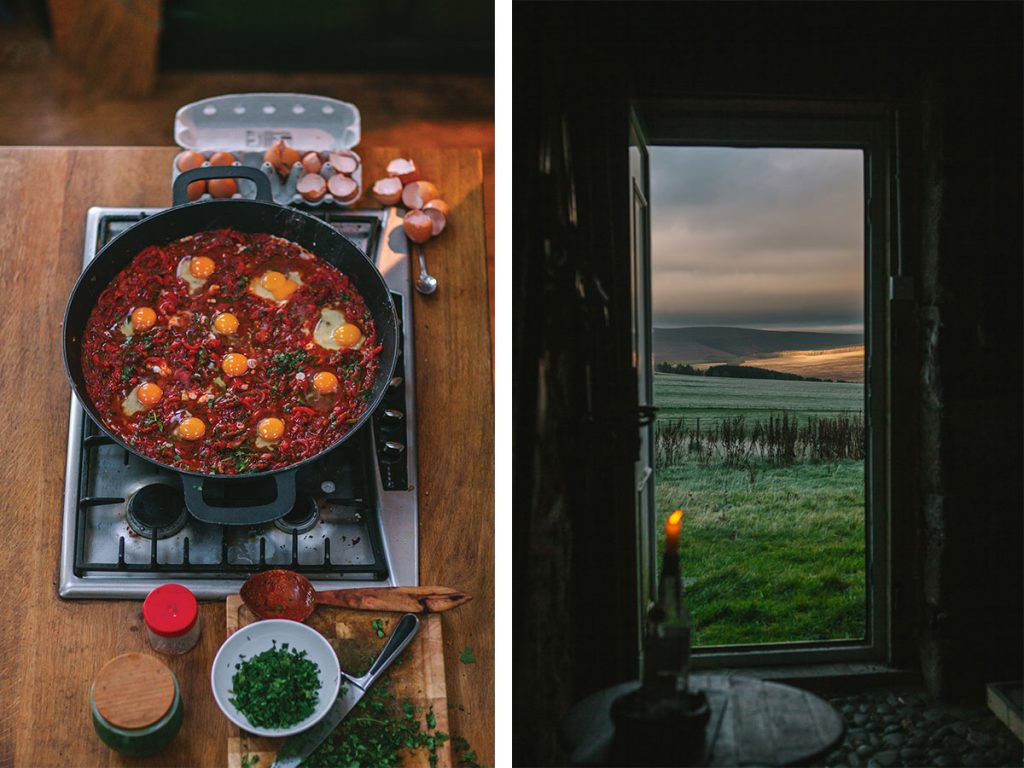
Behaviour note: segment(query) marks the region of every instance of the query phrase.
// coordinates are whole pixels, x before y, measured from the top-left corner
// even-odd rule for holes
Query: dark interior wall
[[[623,541],[593,536],[594,528],[621,532],[632,522],[630,489],[636,446],[626,427],[635,409],[629,361],[628,188],[625,163],[628,104],[635,99],[817,100],[881,102],[899,111],[901,252],[915,299],[893,304],[893,542],[895,663],[920,670],[935,694],[980,693],[980,682],[1022,674],[1022,482],[1021,3],[763,3],[547,4],[517,3],[514,8],[514,232],[515,680],[514,725],[517,764],[558,762],[551,732],[560,710],[586,693],[628,673],[626,631],[591,632],[582,653],[577,627],[597,627],[590,614],[601,609],[583,583],[620,577],[632,562]],[[602,384],[590,397],[588,413],[609,429],[598,436],[579,412],[585,369],[602,371]],[[549,203],[565,190],[575,190],[575,218],[552,216]],[[558,178],[542,171],[544,152],[570,153]],[[554,658],[570,665],[555,686],[547,680],[545,666]],[[562,390],[563,409],[536,395],[552,386]],[[559,594],[548,612],[533,599],[541,592]],[[559,458],[536,462],[544,450]],[[584,499],[590,518],[578,515]]]
[[[587,78],[574,69],[578,50],[590,50],[590,57],[616,56],[613,29],[585,30],[573,18],[548,19],[541,8],[515,5],[514,54],[515,211],[514,413],[514,669],[514,753],[521,764],[559,762],[555,726],[577,695],[634,675],[637,664],[636,631],[632,621],[609,621],[610,616],[632,616],[636,610],[632,469],[637,450],[635,383],[623,329],[628,333],[628,263],[607,256],[627,251],[628,208],[613,203],[627,168],[627,102],[607,95],[627,91],[622,69],[610,59],[599,64],[600,77]],[[536,15],[536,23],[523,23],[525,15]]]
[[[164,4],[160,59],[161,70],[249,70],[285,72],[388,72],[392,71],[492,73],[494,61],[494,17],[492,5],[468,0],[436,0],[427,4],[410,0],[348,0],[339,3],[320,0],[292,0],[284,4],[270,0],[219,0],[213,3],[196,0],[171,0]]]

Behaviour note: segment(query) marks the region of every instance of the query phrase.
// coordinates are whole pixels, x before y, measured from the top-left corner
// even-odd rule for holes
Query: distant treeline
[[[833,382],[837,380],[802,376],[795,374],[782,372],[750,366],[722,364],[709,367],[703,371],[687,364],[675,364],[663,361],[656,364],[655,370],[664,373],[700,376],[753,379],[768,379],[815,382]]]

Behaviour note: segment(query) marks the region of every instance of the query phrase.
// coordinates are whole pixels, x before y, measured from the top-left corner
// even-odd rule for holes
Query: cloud
[[[859,150],[812,149],[655,147],[651,148],[652,304],[655,325],[741,324],[846,325],[863,323],[863,156]]]

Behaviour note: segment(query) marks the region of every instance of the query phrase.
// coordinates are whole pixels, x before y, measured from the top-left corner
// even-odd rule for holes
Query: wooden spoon
[[[262,619],[289,619],[302,622],[311,614],[317,604],[332,605],[349,609],[416,613],[429,613],[445,611],[469,601],[472,597],[459,591],[444,587],[396,587],[340,589],[317,592],[312,583],[302,575],[289,570],[275,569],[261,572],[249,577],[240,590],[241,599],[251,611]]]

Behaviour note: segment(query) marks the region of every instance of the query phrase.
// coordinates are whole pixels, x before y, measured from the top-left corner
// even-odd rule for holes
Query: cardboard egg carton
[[[191,103],[179,109],[175,117],[174,135],[176,143],[184,149],[199,152],[206,158],[203,167],[210,166],[209,159],[216,152],[230,152],[236,157],[236,164],[260,169],[269,179],[274,201],[282,205],[300,205],[314,207],[325,205],[349,207],[360,199],[363,192],[361,158],[352,150],[360,141],[360,113],[353,104],[320,96],[286,93],[248,93],[217,96]],[[264,160],[265,151],[280,138],[303,156],[310,152],[318,152],[324,165],[319,173],[327,181],[338,172],[328,160],[329,154],[343,149],[359,161],[355,172],[349,175],[358,185],[357,197],[347,202],[336,200],[329,192],[318,201],[307,201],[297,190],[297,182],[306,172],[300,163],[296,163],[285,177],[281,177],[270,163]],[[240,179],[238,196],[251,197],[255,191],[252,181]],[[176,162],[172,166],[172,182],[181,173]],[[211,199],[208,192],[198,199]]]

